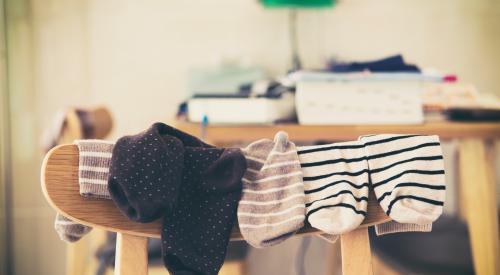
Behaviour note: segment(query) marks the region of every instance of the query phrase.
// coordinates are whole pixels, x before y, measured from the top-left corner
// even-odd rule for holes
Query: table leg
[[[462,204],[465,209],[463,209],[464,216],[468,225],[474,265],[475,273],[479,275],[494,274],[500,274],[500,252],[498,219],[495,182],[491,173],[495,170],[491,168],[492,162],[489,161],[485,142],[477,139],[465,139],[460,141],[459,148],[459,166],[461,199],[464,200]]]

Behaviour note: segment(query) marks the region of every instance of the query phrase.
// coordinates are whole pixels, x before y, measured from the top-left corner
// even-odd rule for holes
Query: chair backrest
[[[129,259],[144,259],[144,253],[138,257],[129,254],[122,248],[132,246],[138,248],[134,243],[145,244],[142,239],[126,238],[131,236],[160,238],[160,222],[139,223],[128,220],[115,206],[111,200],[87,199],[79,195],[78,172],[79,151],[76,145],[59,145],[48,152],[43,162],[41,174],[42,189],[47,200],[53,208],[71,219],[86,225],[110,231],[119,233],[118,249],[117,264],[121,259],[122,263]],[[390,220],[383,211],[376,200],[374,194],[370,190],[367,215],[363,223],[360,227],[362,233],[367,236],[366,227],[386,222]],[[132,267],[125,267],[121,264],[117,266],[119,274],[137,274],[143,271],[135,269],[138,265],[142,268],[143,264],[136,264]],[[318,234],[317,230],[306,227],[299,231],[297,235]],[[231,240],[237,240],[242,238],[236,225],[232,233]],[[369,247],[365,239],[360,241],[361,245]],[[356,274],[355,270],[351,273],[344,270],[344,274]],[[342,254],[348,253],[345,249],[342,244]],[[356,253],[361,252],[357,248]],[[354,265],[355,269],[360,265]],[[124,243],[123,238],[128,242]],[[353,236],[355,241],[357,237]]]
[[[104,107],[98,107],[90,109],[82,109],[70,108],[65,110],[62,117],[58,117],[53,121],[57,124],[55,129],[46,129],[51,133],[47,133],[52,139],[47,141],[45,150],[49,150],[53,145],[71,142],[76,139],[93,138],[104,138],[110,133],[113,124],[112,117],[108,109]],[[66,274],[75,275],[84,274],[93,259],[93,255],[88,250],[101,244],[105,238],[105,232],[94,230],[89,237],[67,246],[66,251]]]

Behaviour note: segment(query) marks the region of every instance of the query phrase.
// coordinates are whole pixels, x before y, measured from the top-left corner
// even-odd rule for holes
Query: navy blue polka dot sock
[[[108,188],[115,203],[128,218],[141,222],[148,222],[156,219],[163,215],[162,244],[164,263],[172,274],[217,274],[223,262],[230,233],[236,218],[236,210],[241,194],[241,179],[246,169],[246,160],[239,149],[230,149],[216,148],[202,142],[194,137],[161,123],[156,123],[147,130],[137,135],[124,137],[118,140],[114,148],[111,164]]]
[[[236,219],[236,211],[241,195],[241,179],[246,169],[246,160],[239,149],[199,148],[187,148],[185,155],[185,172],[177,206],[171,216],[166,216],[163,221],[162,239],[163,245],[163,255],[164,263],[172,274],[217,274],[223,263],[225,256],[230,234]]]
[[[171,211],[177,199],[180,185],[182,181],[182,175],[184,160],[184,143],[178,138],[169,134],[179,132],[166,125],[158,123],[153,125],[147,130],[136,135],[122,137],[115,144],[110,165],[110,173],[108,183],[108,190],[113,200],[118,207],[129,219],[140,222],[150,222],[159,218],[166,212]],[[186,139],[191,145],[195,143],[190,139]]]

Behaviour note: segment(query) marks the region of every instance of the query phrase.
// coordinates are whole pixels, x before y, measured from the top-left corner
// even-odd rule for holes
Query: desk
[[[205,135],[205,140],[211,144],[221,145],[239,142],[248,143],[263,138],[272,138],[277,131],[282,130],[288,133],[291,140],[295,142],[334,141],[356,140],[359,135],[388,133],[438,135],[441,140],[458,140],[458,167],[460,180],[459,187],[461,212],[468,225],[475,270],[477,275],[500,274],[500,250],[495,179],[494,174],[495,170],[492,151],[487,149],[491,141],[500,138],[500,123],[470,123],[448,122],[437,122],[418,125],[368,125],[328,126],[305,126],[293,124],[271,125],[211,125],[206,128]],[[201,129],[199,124],[180,122],[174,122],[175,127],[196,136],[201,136]]]

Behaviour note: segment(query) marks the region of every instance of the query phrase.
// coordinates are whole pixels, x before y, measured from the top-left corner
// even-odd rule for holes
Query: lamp
[[[290,8],[289,23],[289,35],[291,48],[292,60],[292,67],[291,71],[295,71],[300,70],[302,66],[298,52],[297,22],[297,10],[301,8],[328,8],[333,6],[336,0],[261,0],[262,5],[267,8]]]

